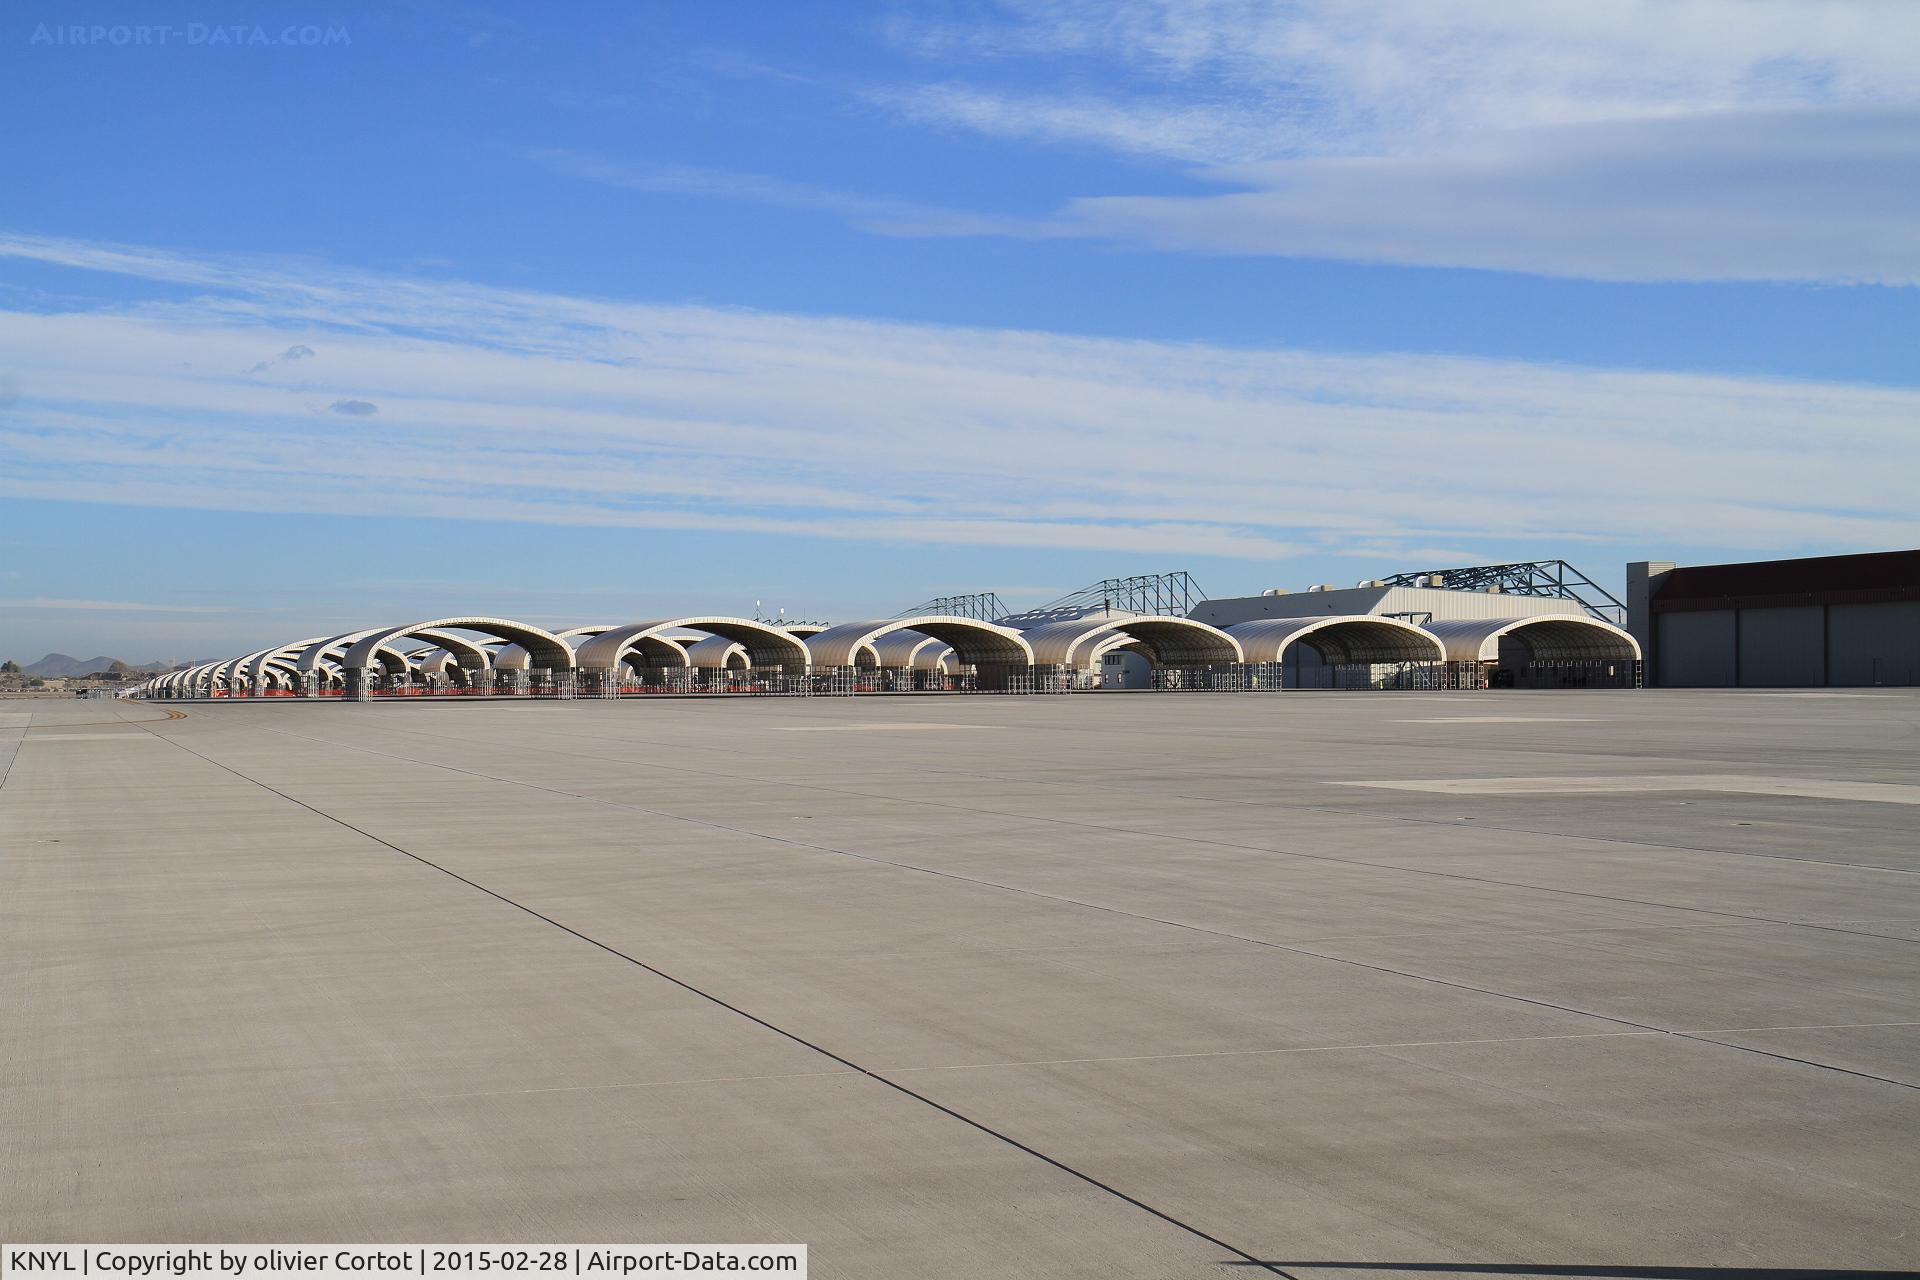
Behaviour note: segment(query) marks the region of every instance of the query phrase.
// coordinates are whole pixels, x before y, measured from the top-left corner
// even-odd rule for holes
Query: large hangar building
[[[1630,563],[1627,568],[1629,627],[1645,651],[1647,683],[1670,687],[1855,687],[1920,685],[1920,549],[1890,552],[1687,567],[1659,561]]]

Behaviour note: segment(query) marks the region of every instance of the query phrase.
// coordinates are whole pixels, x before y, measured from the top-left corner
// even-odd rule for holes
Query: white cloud
[[[929,80],[868,90],[867,96],[913,120],[1009,138],[1098,146],[1131,156],[1188,163],[1201,181],[1242,187],[1234,194],[1148,197],[1092,192],[1026,233],[1103,235],[1168,248],[1503,269],[1624,280],[1758,279],[1912,284],[1920,268],[1920,147],[1919,4],[1898,0],[1361,0],[1032,0],[969,23],[898,19],[887,28],[901,45],[938,62]],[[905,217],[893,229],[916,234],[1022,233],[1020,227]]]
[[[2,236],[0,255],[88,264],[193,286],[197,297],[54,314],[0,312],[0,343],[22,372],[20,401],[0,417],[0,493],[22,497],[240,510],[423,515],[581,527],[699,530],[864,543],[1059,548],[1266,560],[1363,548],[1526,548],[1557,555],[1575,541],[1637,555],[1697,547],[1791,553],[1920,542],[1920,392],[1760,379],[1636,373],[1428,356],[1342,356],[619,303],[441,281]],[[237,374],[249,352],[304,343],[326,351],[296,387]],[[379,402],[378,416],[314,418],[312,405],[350,394]]]
[[[925,54],[988,74],[1033,58],[1051,64],[1058,102],[1086,101],[1086,80],[1107,86],[1108,114],[1159,118],[1172,103],[1212,116],[1231,151],[1195,151],[1192,158],[1223,164],[1315,151],[1344,154],[1404,151],[1489,130],[1604,122],[1728,110],[1916,102],[1912,50],[1920,44],[1920,9],[1903,0],[1519,0],[1009,0],[973,24],[901,21],[891,26],[895,38]],[[1133,131],[1090,122],[1084,140],[1125,145]],[[960,124],[980,125],[983,92],[958,102]],[[1046,88],[1011,96],[1013,101],[1044,102]]]
[[[1280,160],[1221,174],[1253,189],[1198,197],[1098,197],[1073,201],[1064,220],[1090,234],[1207,252],[1268,254],[1490,269],[1629,281],[1773,280],[1912,285],[1920,280],[1920,113],[1844,111],[1718,115],[1487,135],[1470,148],[1434,155]]]
[[[90,612],[183,613],[230,613],[234,611],[222,607],[39,597],[0,598],[0,608]]]

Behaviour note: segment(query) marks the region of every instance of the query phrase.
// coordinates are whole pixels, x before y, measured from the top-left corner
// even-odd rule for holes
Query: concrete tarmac
[[[0,1231],[6,1241],[806,1241],[820,1277],[1541,1275],[1696,1280],[1712,1272],[1800,1280],[1920,1268],[1920,695],[1877,690],[1083,696],[327,704],[0,703]]]

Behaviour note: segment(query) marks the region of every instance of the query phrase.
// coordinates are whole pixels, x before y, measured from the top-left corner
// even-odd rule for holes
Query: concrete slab
[[[1361,1276],[1497,1268],[1504,1274],[1677,1274],[1683,1268],[1919,1269],[1920,855],[1884,791],[1920,777],[1920,698],[1782,699],[1689,691],[1604,694],[1178,696],[336,705],[39,705],[0,752],[0,1066],[0,1239],[807,1240],[818,1275],[1230,1275]],[[1579,793],[1443,793],[1329,784],[1531,777],[1605,780]],[[1798,794],[1624,792],[1616,785],[1678,774],[1797,780]]]
[[[1637,792],[1725,792],[1817,798],[1909,805],[1920,804],[1920,786],[1838,780],[1748,775],[1674,774],[1670,775],[1614,775],[1594,777],[1561,777],[1539,776],[1343,782],[1339,785],[1372,787],[1454,794],[1498,795],[1552,793]],[[1539,717],[1529,722],[1546,722]]]
[[[1302,1261],[1424,1263],[1470,1271],[1474,1266],[1611,1267],[1910,1268],[1915,1160],[1906,1092],[1870,1081],[1802,1081],[1806,1068],[1664,1035],[1355,1050],[1351,1052],[1074,1064],[911,1074],[913,1082],[948,1105],[992,1120],[1108,1179],[1150,1178],[1164,1206],[1229,1224],[1236,1239],[1295,1274],[1317,1274]]]

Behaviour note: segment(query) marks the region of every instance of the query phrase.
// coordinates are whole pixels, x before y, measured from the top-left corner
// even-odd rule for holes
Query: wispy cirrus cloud
[[[0,608],[60,611],[128,613],[204,614],[224,614],[234,612],[226,607],[157,603],[38,597],[16,597],[12,598],[0,598]]]
[[[1898,0],[1629,0],[1599,5],[1576,0],[1012,0],[954,17],[926,11],[896,17],[882,27],[898,47],[922,58],[932,74],[864,88],[863,97],[907,121],[1023,142],[1084,146],[1181,166],[1206,189],[1180,195],[1087,192],[1047,218],[992,223],[917,214],[884,220],[878,229],[904,234],[1084,235],[1153,248],[1478,268],[1627,281],[1753,280],[1910,285],[1920,281],[1920,87],[1910,52],[1920,45],[1920,7]]]
[[[1410,156],[1305,158],[1241,166],[1209,175],[1238,190],[1206,196],[1103,196],[1074,200],[1046,232],[1068,225],[1095,236],[1203,252],[1267,254],[1489,269],[1619,281],[1761,280],[1909,286],[1920,276],[1920,110],[1735,114],[1573,126],[1484,136],[1454,151]]]
[[[1747,111],[1917,103],[1910,51],[1920,42],[1920,12],[1902,0],[1620,0],[1602,5],[1566,0],[1005,0],[942,17],[937,9],[900,15],[882,25],[886,37],[954,77],[894,86],[896,93],[919,94],[925,115],[986,132],[1081,141],[1131,151],[1169,137],[1154,122],[1183,118],[1192,124],[1176,154],[1200,164],[1226,165],[1304,155],[1413,153],[1484,132]],[[987,108],[996,97],[1033,108],[1081,106],[1085,110],[994,115]]]
[[[684,165],[648,165],[627,163],[587,153],[537,148],[524,153],[527,158],[563,176],[634,191],[730,201],[836,215],[862,228],[885,234],[924,234],[936,227],[941,235],[1016,235],[1035,238],[1069,237],[1083,234],[1075,228],[999,217],[879,195],[860,193],[760,174]]]
[[[183,285],[170,300],[0,313],[0,344],[21,372],[20,399],[0,417],[0,494],[208,509],[442,516],[581,527],[693,530],[858,543],[1073,549],[1269,561],[1307,552],[1592,547],[1643,554],[1674,546],[1812,552],[1920,542],[1920,391],[1760,379],[1643,373],[1414,355],[1346,356],[628,303],[365,272],[24,237],[0,237],[0,253]],[[323,349],[295,387],[235,372],[264,345]],[[317,431],[312,406],[335,396],[379,404],[379,416],[328,415]]]

